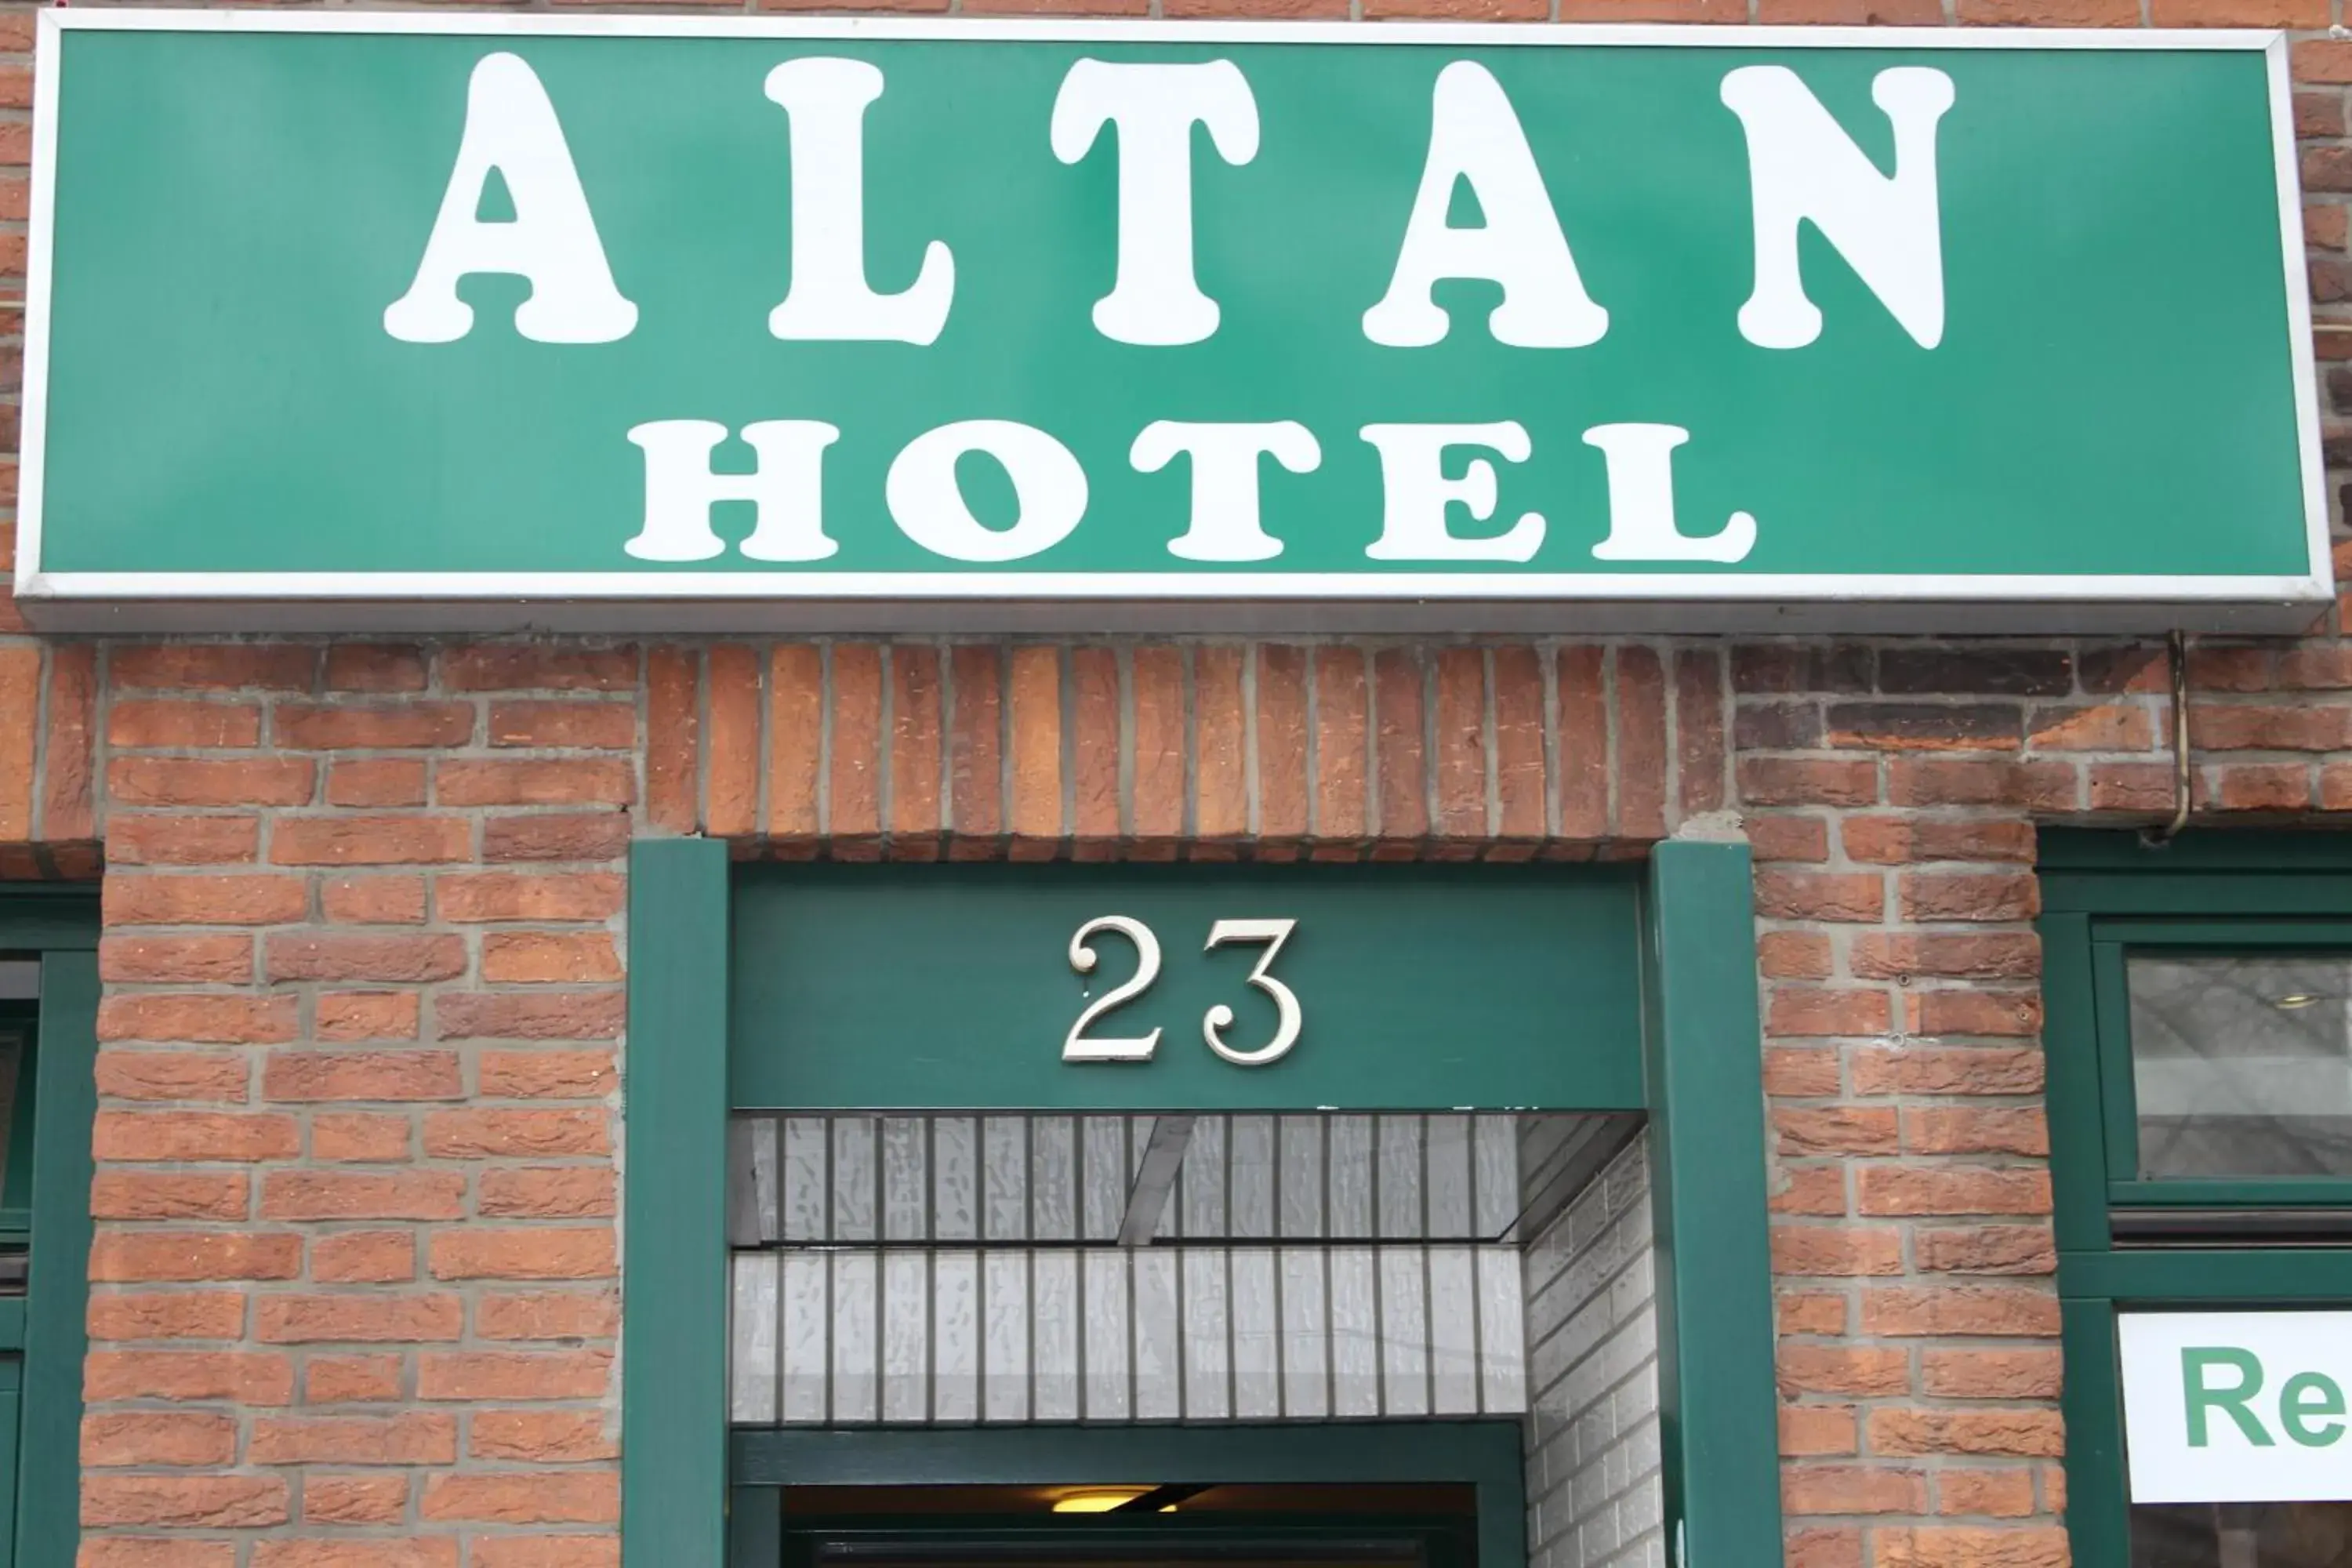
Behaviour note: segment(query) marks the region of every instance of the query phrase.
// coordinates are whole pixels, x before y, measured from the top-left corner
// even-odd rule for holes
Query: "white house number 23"
[[[1108,914],[1087,921],[1073,934],[1068,952],[1070,966],[1081,975],[1092,973],[1099,959],[1092,940],[1101,931],[1116,932],[1135,945],[1139,960],[1135,974],[1088,1005],[1071,1026],[1064,1043],[1062,1059],[1067,1062],[1147,1062],[1151,1060],[1163,1031],[1156,1027],[1144,1037],[1120,1037],[1089,1036],[1088,1030],[1099,1018],[1145,993],[1157,980],[1161,967],[1161,945],[1149,925],[1129,917]],[[1273,1000],[1278,1016],[1273,1038],[1254,1049],[1239,1049],[1223,1037],[1235,1021],[1233,1008],[1221,1003],[1209,1008],[1201,1025],[1205,1044],[1218,1057],[1241,1067],[1262,1067],[1281,1059],[1297,1045],[1303,1025],[1302,1008],[1296,994],[1269,972],[1297,922],[1293,919],[1225,919],[1213,921],[1202,952],[1231,943],[1263,943],[1263,952],[1246,981]]]

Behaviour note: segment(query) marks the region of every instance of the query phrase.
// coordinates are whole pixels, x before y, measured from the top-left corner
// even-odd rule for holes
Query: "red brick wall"
[[[247,1536],[257,1565],[588,1563],[612,1552],[614,1202],[623,856],[631,834],[708,832],[780,857],[1568,859],[1631,855],[1697,816],[1738,811],[1756,846],[1775,1158],[1791,1560],[1806,1566],[2061,1563],[2058,1381],[2030,867],[2036,820],[2141,820],[2170,805],[2162,650],[2097,644],[110,644],[97,682],[108,931],[86,1513],[92,1565],[230,1563]],[[2307,805],[2339,789],[2346,699],[2291,689],[2329,678],[2329,644],[2198,651],[2193,721],[2204,799]]]
[[[2161,650],[2113,643],[1223,644],[103,645],[29,638],[0,595],[0,877],[92,876],[106,859],[103,1046],[84,1499],[87,1568],[589,1568],[615,1558],[614,1264],[625,850],[631,835],[706,832],[788,857],[1507,858],[1633,856],[1697,815],[1738,812],[1755,843],[1774,1147],[1790,1562],[1810,1568],[2052,1568],[2065,1562],[2032,858],[2035,823],[2158,819],[2172,804]],[[2327,638],[2196,651],[2197,803],[2209,820],[2336,822],[2352,806],[2352,645]],[[1640,19],[2288,25],[2315,31],[2338,18],[2315,0],[1366,0],[1360,14]],[[2352,410],[2345,116],[2352,44],[2312,37],[2295,47],[2326,414]],[[1,15],[0,341],[16,341],[30,13]],[[1210,3],[1168,13],[1349,15],[1349,5]],[[11,446],[17,350],[0,349]]]
[[[102,779],[107,809],[96,1215],[82,1508],[91,1568],[406,1568],[586,1566],[614,1561],[617,1126],[625,858],[637,785],[642,670],[636,651],[525,646],[441,649],[347,644],[115,647],[106,650]]]

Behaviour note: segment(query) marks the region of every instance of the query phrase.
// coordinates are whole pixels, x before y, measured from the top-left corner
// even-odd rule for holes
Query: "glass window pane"
[[[2145,1178],[2352,1176],[2352,954],[2181,955],[2139,952],[2127,959],[2133,1064],[2139,1135],[2139,1174]]]
[[[2352,1562],[2352,1503],[2248,1503],[2143,1505],[2132,1509],[2131,1568],[2343,1568]]]

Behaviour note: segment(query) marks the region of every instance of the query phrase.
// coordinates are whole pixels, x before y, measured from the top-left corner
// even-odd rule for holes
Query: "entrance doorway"
[[[631,925],[662,941],[632,992],[632,1058],[653,1039],[689,1079],[632,1092],[631,1147],[662,1161],[651,1183],[632,1160],[626,1359],[675,1368],[677,1381],[625,1403],[625,1549],[692,1553],[699,1409],[726,1427],[726,1554],[731,1565],[956,1563],[1028,1554],[1116,1568],[1198,1560],[1528,1568],[1743,1565],[1779,1529],[1753,928],[1744,848],[1664,846],[1651,866],[743,865],[682,847],[675,875],[640,868]],[[715,980],[727,1003],[719,1074],[702,1025]],[[714,1220],[726,1253],[715,1290],[695,1260]],[[720,945],[690,888],[726,889]],[[1098,1518],[1053,1506],[1092,1495]]]
[[[761,1430],[834,1435],[894,1428],[979,1428],[961,1440],[975,1447],[1025,1426],[1089,1423],[1087,1467],[1009,1489],[946,1492],[1006,1512],[1031,1501],[1066,1513],[1097,1500],[1141,1542],[1167,1534],[1203,1552],[1255,1551],[1249,1530],[1195,1535],[1223,1512],[1347,1515],[1341,1493],[1424,1516],[1442,1493],[1463,1504],[1455,1545],[1476,1556],[1475,1510],[1461,1486],[1403,1474],[1388,1489],[1290,1480],[1242,1467],[1214,1436],[1230,1423],[1276,1423],[1274,1440],[1329,1447],[1349,1431],[1450,1447],[1504,1417],[1520,1515],[1493,1545],[1497,1562],[1576,1568],[1664,1556],[1664,1513],[1652,1216],[1641,1118],[1625,1113],[1003,1114],[750,1114],[730,1124],[731,1416],[740,1438]],[[886,1499],[808,1493],[799,1505],[874,1512]],[[1444,1553],[1417,1535],[1414,1561],[1448,1568]],[[1148,1478],[1179,1458],[1188,1467],[1179,1483]],[[1332,1542],[1310,1530],[1297,1539],[1322,1552]],[[1198,1454],[1171,1449],[1178,1436],[1202,1441]],[[931,1509],[898,1487],[889,1500]]]

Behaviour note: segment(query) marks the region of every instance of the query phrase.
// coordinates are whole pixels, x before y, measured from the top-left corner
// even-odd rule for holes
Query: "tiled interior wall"
[[[732,1419],[744,1426],[1349,1419],[1518,1415],[1527,1409],[1514,1116],[1391,1114],[1200,1116],[1155,1234],[1165,1246],[1118,1246],[1128,1195],[1155,1125],[1148,1115],[751,1116],[734,1122]]]
[[[1531,1244],[1525,1258],[1531,1403],[1527,1451],[1530,1568],[1665,1568],[1651,1210],[1645,1133],[1622,1151]]]

